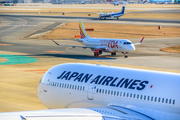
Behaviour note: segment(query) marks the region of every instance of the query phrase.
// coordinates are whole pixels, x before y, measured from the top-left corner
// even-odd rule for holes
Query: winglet
[[[52,39],[51,39],[56,45],[61,46],[59,44]]]
[[[79,26],[80,34],[81,38],[90,38],[87,34],[84,28],[82,21],[79,19]]]
[[[139,43],[134,43],[134,45],[137,45],[142,43],[145,37],[143,37],[140,41]]]
[[[142,43],[145,37],[143,37],[140,42],[141,43]]]

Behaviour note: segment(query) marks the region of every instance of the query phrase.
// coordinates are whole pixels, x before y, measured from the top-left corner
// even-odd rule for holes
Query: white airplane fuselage
[[[99,107],[111,105],[115,105],[119,106],[136,111],[144,115],[149,116],[154,119],[174,119],[172,120],[180,119],[180,97],[179,93],[180,89],[180,75],[173,73],[152,71],[135,69],[114,67],[98,65],[78,64],[63,64],[55,66],[48,70],[42,78],[39,84],[38,91],[38,97],[44,105],[50,108],[63,108],[86,107]]]
[[[125,6],[122,6],[122,8],[121,12],[113,13],[101,13],[99,16],[100,19],[112,18],[116,18],[119,19],[119,17],[123,16],[125,11]]]
[[[98,56],[102,54],[103,52],[107,52],[111,53],[112,56],[115,56],[116,54],[116,52],[121,52],[123,53],[125,58],[129,57],[128,56],[128,52],[130,51],[134,51],[135,50],[135,46],[133,45],[137,45],[142,43],[144,39],[144,36],[139,43],[136,43],[132,44],[132,42],[126,39],[118,39],[98,38],[92,38],[88,36],[81,20],[79,20],[79,27],[80,35],[80,39],[79,39],[75,41],[81,42],[81,43],[86,46],[67,45],[61,45],[56,42],[53,40],[52,40],[56,45],[61,46],[71,47],[76,48],[76,47],[83,48],[87,48],[91,49],[94,53],[94,56]],[[123,10],[121,11],[124,11],[125,7],[123,5]]]
[[[107,49],[102,51],[107,52],[126,52],[133,51],[135,50],[135,46],[133,45],[131,41],[124,39],[115,39],[99,38],[86,38],[78,40],[83,42],[81,43],[86,46],[93,46],[98,49],[98,48],[107,47]]]

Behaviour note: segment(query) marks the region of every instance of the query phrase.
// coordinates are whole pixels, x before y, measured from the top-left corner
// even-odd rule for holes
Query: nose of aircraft
[[[133,51],[135,50],[135,46],[133,44],[129,46],[129,48],[132,52]]]

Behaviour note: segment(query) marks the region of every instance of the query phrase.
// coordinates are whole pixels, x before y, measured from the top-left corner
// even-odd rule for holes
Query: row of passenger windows
[[[97,93],[106,94],[111,95],[123,97],[127,97],[137,99],[150,101],[159,102],[170,104],[175,104],[175,100],[170,99],[166,98],[165,100],[165,98],[155,97],[151,96],[150,98],[150,96],[135,94],[122,92],[110,90],[98,89],[97,87],[96,92]],[[85,87],[84,86],[74,85],[62,83],[54,82],[49,82],[49,85],[63,88],[78,90],[80,90],[84,91],[85,89]]]
[[[62,83],[54,82],[49,82],[49,85],[63,88],[72,89],[76,90],[80,90],[84,91],[85,89],[85,87],[84,86],[74,85]]]
[[[151,96],[150,98],[150,96],[135,94],[122,92],[116,91],[111,90],[110,92],[110,90],[98,89],[97,87],[96,92],[97,93],[98,93],[110,95],[118,96],[123,97],[127,97],[137,99],[151,101],[164,103],[171,104],[175,104],[175,100],[170,99],[166,98],[165,100],[165,98],[155,97]]]

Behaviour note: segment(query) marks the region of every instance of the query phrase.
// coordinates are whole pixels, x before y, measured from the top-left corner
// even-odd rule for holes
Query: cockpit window
[[[40,82],[43,83],[49,82],[52,74],[50,73],[52,72],[46,72],[43,76]]]
[[[129,44],[133,44],[130,42],[124,42],[124,44],[128,45]]]

